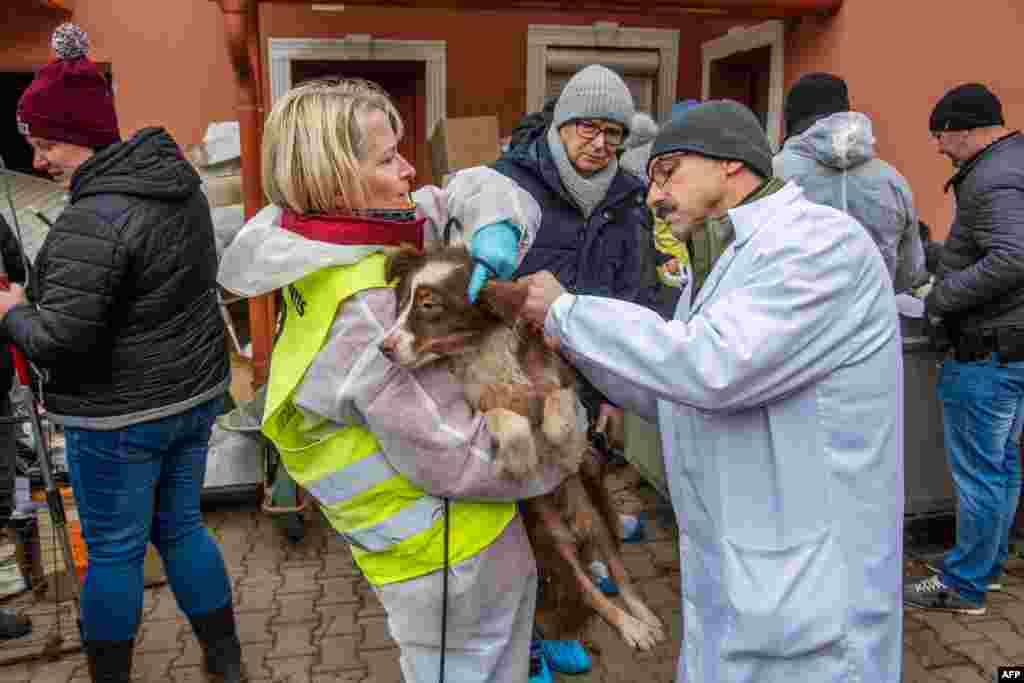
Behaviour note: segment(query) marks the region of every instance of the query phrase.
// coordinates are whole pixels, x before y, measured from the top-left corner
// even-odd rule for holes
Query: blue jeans
[[[219,397],[179,414],[109,431],[67,428],[65,432],[66,452],[89,562],[81,599],[82,624],[86,641],[124,641],[135,637],[143,608],[144,562],[148,541],[159,550],[171,588],[181,609],[190,618],[224,607],[231,599],[230,586],[220,549],[202,523],[200,496],[205,474],[208,444],[214,418],[221,412],[223,401]]]
[[[943,557],[942,581],[958,590],[965,599],[983,603],[987,584],[1001,574],[1003,562],[1007,559],[1009,531],[1014,520],[1021,489],[1021,453],[1018,441],[1024,424],[1024,361],[1000,365],[994,353],[988,360],[967,363],[949,359],[944,362],[938,384],[938,394],[943,406],[945,444],[958,502],[956,546]]]

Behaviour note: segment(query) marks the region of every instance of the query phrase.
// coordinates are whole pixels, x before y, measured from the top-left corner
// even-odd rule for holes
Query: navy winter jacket
[[[495,163],[493,169],[512,179],[534,197],[542,211],[542,222],[532,246],[514,277],[519,277],[543,270],[551,271],[563,286],[572,293],[616,298],[647,305],[643,273],[644,257],[643,240],[650,240],[652,228],[650,212],[645,204],[645,186],[638,178],[621,169],[613,180],[606,197],[587,220],[563,186],[545,136],[541,135],[526,147],[513,149]]]

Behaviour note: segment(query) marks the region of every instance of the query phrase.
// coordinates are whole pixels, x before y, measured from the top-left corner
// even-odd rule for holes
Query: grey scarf
[[[598,205],[603,201],[618,170],[618,162],[614,155],[607,167],[588,177],[584,177],[577,171],[568,157],[556,127],[549,125],[547,141],[553,157],[562,183],[583,213],[585,218],[589,218]]]

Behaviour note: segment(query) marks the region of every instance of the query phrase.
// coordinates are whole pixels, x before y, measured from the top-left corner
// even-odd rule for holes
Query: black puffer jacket
[[[104,149],[79,167],[72,178],[70,204],[51,229],[38,255],[27,295],[33,305],[16,306],[3,318],[3,326],[32,362],[48,370],[43,398],[50,413],[67,423],[96,428],[113,428],[181,412],[224,391],[230,374],[225,332],[216,294],[217,259],[210,210],[198,177],[166,130],[148,127],[129,140]]]
[[[941,255],[935,284],[926,302],[929,313],[945,317],[953,328],[965,331],[1006,327],[1024,327],[1024,136],[1017,132],[998,140],[963,165],[949,183],[955,190],[957,207],[955,218]]]

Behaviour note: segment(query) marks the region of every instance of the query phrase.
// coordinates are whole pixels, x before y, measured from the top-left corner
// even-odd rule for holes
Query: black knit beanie
[[[713,100],[698,105],[688,110],[684,116],[674,118],[662,128],[653,144],[649,164],[659,156],[675,152],[686,151],[717,159],[742,161],[752,170],[764,178],[772,177],[772,151],[766,135],[757,118],[749,108],[733,100]]]
[[[1002,106],[1000,100],[985,86],[979,83],[967,83],[952,89],[941,98],[932,111],[929,122],[929,129],[933,132],[966,130],[982,127],[1004,125]]]
[[[785,129],[787,138],[804,132],[820,119],[839,112],[851,111],[847,85],[843,79],[829,73],[812,73],[803,76],[794,83],[786,97],[784,108]]]

